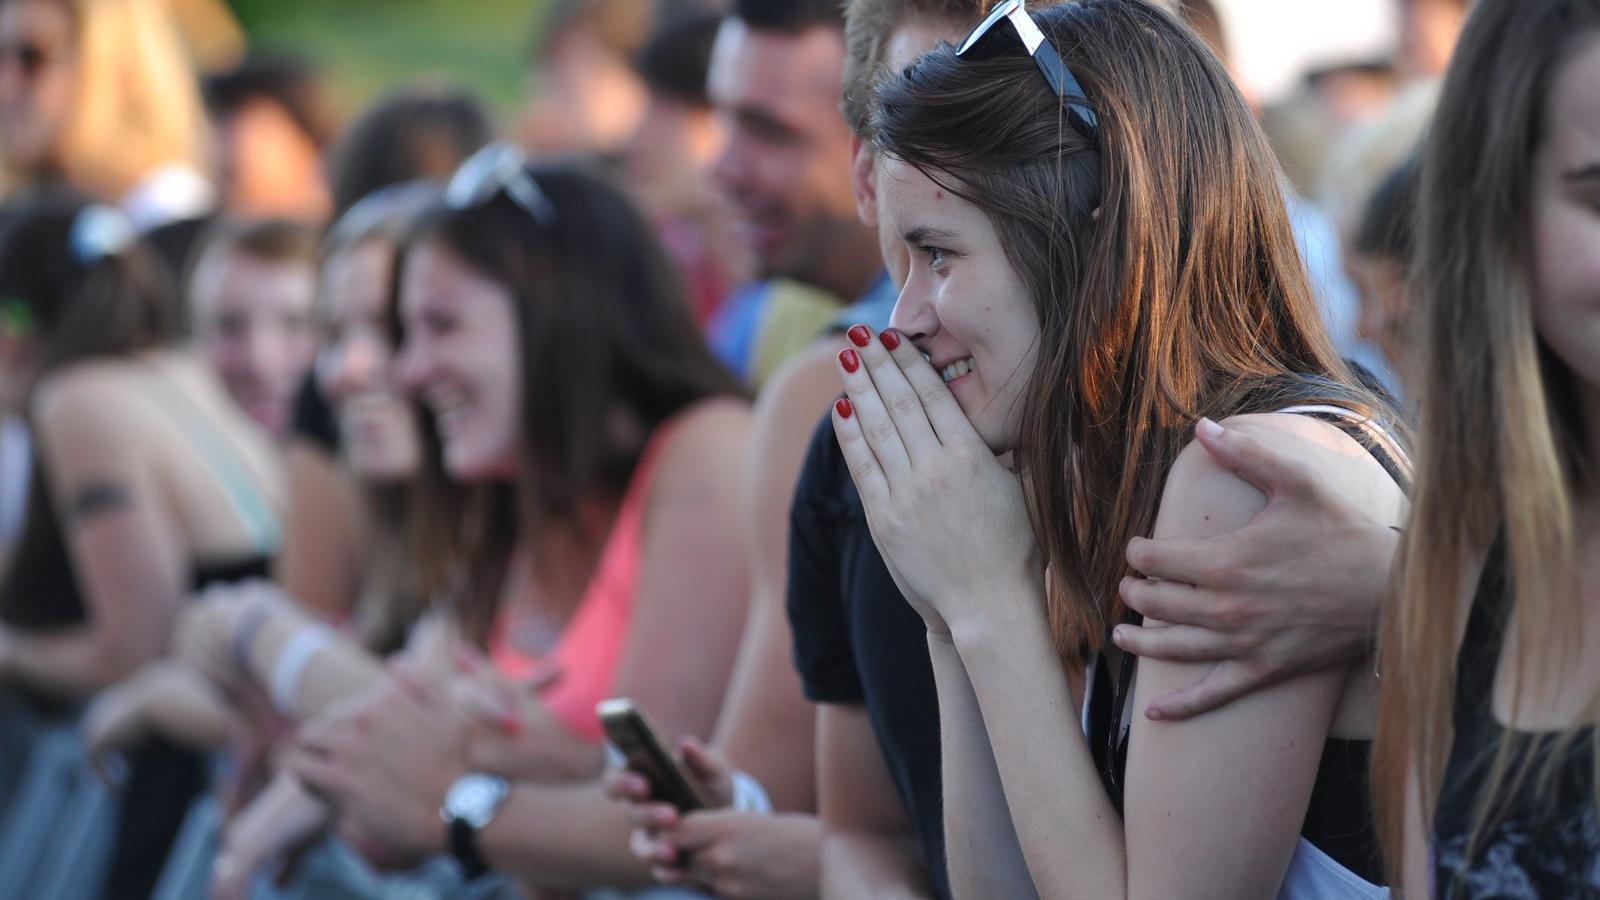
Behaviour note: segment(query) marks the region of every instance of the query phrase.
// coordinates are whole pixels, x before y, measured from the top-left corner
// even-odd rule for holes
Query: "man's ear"
[[[856,204],[858,216],[865,226],[876,228],[878,215],[875,176],[875,154],[873,148],[858,135],[851,135],[851,185]]]

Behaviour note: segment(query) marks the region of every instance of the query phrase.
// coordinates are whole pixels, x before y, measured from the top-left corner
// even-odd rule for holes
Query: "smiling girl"
[[[1305,281],[1270,150],[1222,66],[1190,30],[1154,5],[1128,0],[1086,0],[1032,12],[1005,2],[957,48],[939,47],[880,88],[873,135],[885,173],[881,205],[912,254],[912,269],[887,332],[855,328],[839,362],[849,395],[835,406],[835,428],[867,510],[873,536],[907,598],[924,617],[939,694],[950,876],[957,897],[1384,897],[1365,796],[1371,665],[1296,678],[1190,722],[1159,722],[1131,714],[1154,697],[1195,680],[1198,667],[1122,656],[1109,643],[1111,629],[1130,618],[1117,598],[1131,537],[1206,537],[1246,525],[1266,499],[1190,442],[1195,429],[1217,429],[1311,461],[1340,492],[1387,524],[1402,516],[1403,458],[1380,422],[1392,413],[1361,386],[1333,352]]]

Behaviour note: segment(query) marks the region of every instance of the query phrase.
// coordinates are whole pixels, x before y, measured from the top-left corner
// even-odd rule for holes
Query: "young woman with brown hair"
[[[1264,497],[1189,441],[1215,421],[1314,463],[1338,490],[1388,523],[1401,520],[1403,461],[1381,422],[1393,415],[1338,360],[1318,318],[1292,234],[1271,152],[1225,70],[1195,34],[1157,6],[1132,0],[1086,0],[1030,11],[1005,2],[957,48],[939,47],[881,87],[873,128],[886,178],[881,203],[913,256],[911,273],[887,332],[854,329],[839,362],[849,396],[835,407],[834,423],[879,547],[904,594],[923,616],[939,694],[950,880],[956,897],[1382,897],[1380,864],[1364,842],[1367,707],[1377,682],[1362,664],[1288,681],[1189,722],[1154,722],[1131,712],[1196,676],[1194,667],[1121,656],[1108,638],[1127,615],[1118,598],[1128,540],[1141,535],[1200,537],[1238,528],[1264,506]]]
[[[1381,642],[1386,680],[1380,715],[1375,788],[1392,863],[1402,864],[1407,897],[1592,896],[1600,886],[1600,848],[1595,771],[1600,745],[1600,657],[1593,652],[1600,630],[1600,286],[1600,4],[1592,0],[1482,0],[1473,10],[1450,68],[1422,162],[1417,289],[1425,308],[1417,333],[1423,348],[1418,488],[1402,554],[1399,600],[1389,609]]]

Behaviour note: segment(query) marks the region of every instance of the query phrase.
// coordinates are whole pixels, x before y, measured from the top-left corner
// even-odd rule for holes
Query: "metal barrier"
[[[117,810],[116,799],[90,770],[76,722],[39,725],[32,737],[21,772],[0,822],[0,882],[12,896],[40,897],[44,900],[73,900],[98,894]]]

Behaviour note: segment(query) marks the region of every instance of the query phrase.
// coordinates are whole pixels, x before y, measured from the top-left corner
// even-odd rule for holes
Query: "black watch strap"
[[[448,827],[448,845],[451,854],[461,868],[464,876],[468,880],[474,880],[489,871],[490,867],[479,852],[477,845],[477,830],[464,819],[457,817],[451,820]]]

